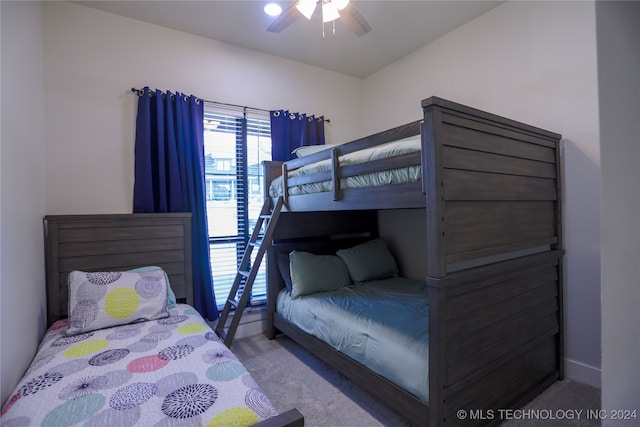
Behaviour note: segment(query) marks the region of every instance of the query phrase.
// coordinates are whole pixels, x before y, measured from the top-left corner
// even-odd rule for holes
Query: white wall
[[[323,115],[331,120],[326,132],[328,141],[348,140],[362,135],[362,112],[360,106],[363,85],[361,80],[233,46],[66,2],[45,2],[45,103],[47,138],[47,214],[88,213],[126,213],[132,210],[134,127],[137,101],[130,88],[150,87],[192,94],[207,100],[237,104],[266,109],[285,109]]]
[[[600,229],[601,207],[595,7],[594,2],[539,2],[517,1],[504,4],[380,71],[366,80],[364,93],[365,129],[369,133],[420,118],[420,100],[435,95],[559,133],[566,139],[564,170],[566,177],[564,187],[564,230],[568,279],[565,283],[565,351],[567,376],[596,386],[600,386]],[[396,220],[392,211],[380,216],[387,223],[382,232],[392,237],[398,236],[393,223],[402,223],[402,219]]]
[[[42,217],[45,212],[44,158],[43,61],[43,22],[42,5],[38,2],[17,2],[1,1],[0,5],[1,23],[1,93],[0,232],[1,239],[0,258],[0,355],[1,403],[5,401],[32,358],[46,323],[45,308],[44,269]]]
[[[602,164],[602,353],[602,406],[610,415],[613,410],[640,410],[640,309],[640,173],[640,50],[637,45],[640,40],[640,2],[598,2],[596,7],[598,51],[599,93]],[[637,425],[637,419],[621,423],[608,417],[602,425]]]
[[[2,403],[6,399],[32,358],[45,324],[45,302],[42,216],[47,214],[127,213],[132,209],[133,177],[133,156],[136,98],[129,88],[150,87],[193,94],[204,99],[266,109],[284,109],[324,115],[332,120],[327,130],[328,142],[352,139],[363,135],[360,103],[363,85],[361,80],[141,22],[66,2],[2,2],[2,201],[1,342]]]

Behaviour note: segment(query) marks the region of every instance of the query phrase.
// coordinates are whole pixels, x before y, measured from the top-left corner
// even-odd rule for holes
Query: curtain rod
[[[238,108],[255,110],[269,113],[272,111],[260,108],[244,106],[235,104],[212,101],[201,99],[204,102],[220,105],[234,107]],[[133,87],[132,86],[131,91],[139,95],[143,94],[143,89],[137,89]],[[330,119],[324,119],[325,123],[330,123]]]
[[[263,109],[259,108],[244,106],[235,104],[218,102],[217,101],[213,101],[201,99],[204,102],[220,105],[228,106],[245,109],[249,109],[261,111],[266,112],[270,112],[270,110]],[[133,87],[132,86],[131,91],[140,95],[143,93],[143,89],[138,89]]]

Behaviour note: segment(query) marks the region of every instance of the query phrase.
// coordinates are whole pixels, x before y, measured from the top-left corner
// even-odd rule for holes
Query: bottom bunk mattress
[[[316,337],[422,400],[428,402],[428,313],[427,290],[424,282],[398,277],[344,286],[334,291],[320,292],[292,299],[289,291],[285,288],[278,294],[276,311],[304,331]]]
[[[169,309],[169,317],[96,330],[76,335],[67,335],[68,323],[66,319],[53,324],[46,334],[30,367],[3,408],[0,423],[6,427],[27,426],[131,426],[220,425],[249,426],[278,414],[244,367],[212,331],[195,309],[185,304],[178,304],[175,308]]]

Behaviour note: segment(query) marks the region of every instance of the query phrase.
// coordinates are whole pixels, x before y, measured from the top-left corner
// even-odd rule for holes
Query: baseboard
[[[235,334],[234,338],[242,338],[266,332],[266,309],[262,307],[258,308],[249,308],[251,307],[245,309]],[[217,321],[212,322],[208,322],[213,330],[217,326]],[[231,321],[231,317],[228,318],[227,324]]]
[[[572,380],[593,386],[600,389],[601,387],[601,369],[570,359],[565,359],[565,377]]]
[[[266,332],[266,310],[263,308],[247,308],[243,314],[242,318],[235,335],[236,338],[242,338]]]

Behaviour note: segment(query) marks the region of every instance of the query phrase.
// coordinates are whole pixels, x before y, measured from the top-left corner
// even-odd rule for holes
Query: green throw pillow
[[[355,283],[398,276],[399,272],[396,262],[383,239],[378,238],[350,248],[338,250],[337,255],[346,263],[351,279]]]
[[[343,261],[336,255],[317,255],[301,251],[292,251],[289,256],[290,260],[290,270],[292,282],[291,298],[296,298],[318,292],[334,290],[351,283],[347,267]]]

